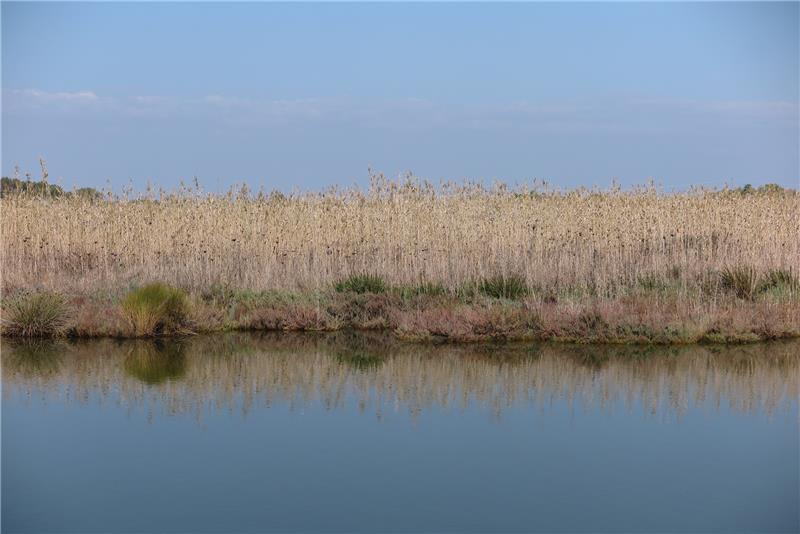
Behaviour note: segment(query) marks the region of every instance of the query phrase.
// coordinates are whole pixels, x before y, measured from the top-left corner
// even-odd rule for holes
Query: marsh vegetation
[[[394,182],[374,175],[370,189],[284,195],[233,191],[226,195],[211,195],[196,189],[131,196],[43,195],[24,190],[3,194],[3,328],[6,335],[139,336],[238,329],[291,330],[390,329],[402,338],[419,340],[542,339],[624,342],[748,341],[797,336],[800,329],[800,194],[776,187],[666,193],[653,188],[560,191],[429,183],[412,179]],[[35,321],[27,311],[45,309],[51,310],[44,321]]]

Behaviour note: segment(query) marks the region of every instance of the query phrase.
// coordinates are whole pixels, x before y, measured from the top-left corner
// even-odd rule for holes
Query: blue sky
[[[308,189],[365,182],[368,166],[394,177],[407,171],[432,179],[498,179],[515,184],[539,178],[561,186],[645,183],[650,177],[668,187],[776,182],[795,187],[800,179],[799,3],[412,4],[2,3],[2,173],[11,176],[15,164],[38,175],[38,155],[47,159],[51,176],[69,186],[142,185],[148,181],[168,187],[195,176],[212,191],[244,180],[253,188]]]

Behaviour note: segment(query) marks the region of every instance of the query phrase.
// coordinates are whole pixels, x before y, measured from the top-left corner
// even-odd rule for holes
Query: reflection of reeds
[[[47,373],[31,373],[17,347],[4,346],[3,392],[42,390],[42,394],[80,401],[95,398],[131,405],[147,404],[157,413],[200,412],[209,406],[248,409],[255,403],[287,402],[293,406],[316,402],[333,409],[351,401],[379,412],[399,408],[415,413],[433,406],[458,409],[474,402],[499,414],[505,407],[526,401],[542,407],[559,398],[579,406],[611,409],[619,403],[629,407],[640,405],[651,413],[682,413],[691,405],[708,402],[744,411],[762,410],[769,412],[796,404],[800,388],[800,342],[786,342],[734,347],[637,347],[550,345],[413,346],[398,344],[382,336],[322,335],[260,335],[235,334],[187,340],[176,350],[168,339],[160,350],[150,342],[99,341],[66,345],[59,367]],[[365,354],[380,359],[380,365],[355,365],[340,356],[347,353]],[[132,358],[148,372],[132,372]]]

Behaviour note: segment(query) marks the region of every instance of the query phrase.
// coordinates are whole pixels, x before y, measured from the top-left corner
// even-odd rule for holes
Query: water
[[[2,344],[2,532],[341,532],[345,531],[750,532],[798,532],[799,526],[798,393],[800,389],[800,343],[782,343],[736,347],[643,348],[540,345],[433,347],[397,344],[385,337],[342,334],[323,336],[253,336],[240,334],[174,341]]]

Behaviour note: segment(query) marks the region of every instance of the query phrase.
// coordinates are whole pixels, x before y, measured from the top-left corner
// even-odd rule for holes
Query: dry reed
[[[800,195],[793,191],[705,191],[665,194],[654,189],[536,193],[497,187],[443,185],[440,189],[421,181],[392,182],[376,177],[369,191],[336,191],[291,195],[203,195],[197,191],[105,200],[72,197],[46,198],[12,194],[2,199],[2,283],[5,291],[36,288],[77,293],[118,290],[156,280],[193,291],[219,284],[254,290],[272,289],[301,290],[326,287],[352,274],[377,273],[392,286],[411,286],[429,281],[454,290],[469,282],[506,274],[521,277],[530,288],[543,292],[588,291],[594,295],[611,296],[650,279],[671,280],[684,288],[700,287],[723,269],[742,266],[764,275],[772,269],[800,269]]]

